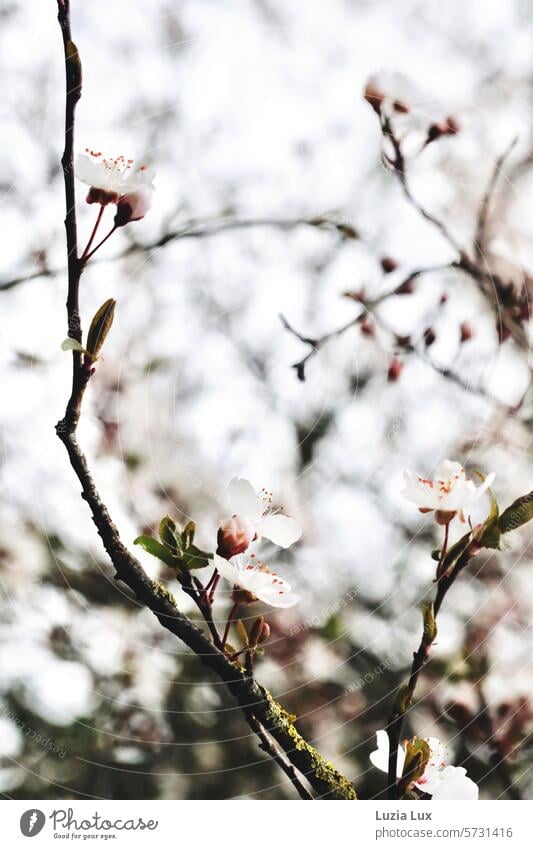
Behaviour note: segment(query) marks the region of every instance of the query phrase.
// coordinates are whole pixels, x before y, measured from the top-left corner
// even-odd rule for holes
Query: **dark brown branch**
[[[277,752],[274,742],[282,748],[291,764],[303,774],[321,798],[356,799],[356,792],[351,782],[346,779],[299,735],[290,717],[268,692],[253,679],[248,677],[180,611],[168,590],[150,579],[139,562],[124,545],[92,478],[86,458],[78,443],[76,433],[84,394],[93,371],[91,358],[73,351],[73,382],[64,417],[57,423],[56,432],[67,451],[71,466],[82,486],[82,497],[87,503],[101,539],[115,569],[116,577],[127,585],[141,603],[149,608],[164,627],[180,639],[222,680],[239,704],[264,748],[282,767],[301,796],[303,787],[294,771],[288,768],[282,752]],[[81,92],[81,65],[70,35],[70,10],[68,0],[58,0],[58,17],[63,36],[66,75],[65,150],[62,158],[66,201],[66,234],[68,257],[68,287],[67,310],[69,335],[81,342],[82,336],[79,309],[79,284],[84,265],[78,260],[73,162],[74,121],[75,107]],[[309,793],[301,798],[312,798]]]
[[[252,729],[260,739],[260,748],[270,756],[286,774],[302,799],[307,800],[313,800],[313,796],[306,788],[300,779],[293,766],[286,756],[277,748],[261,724],[251,711],[248,719],[248,723]]]
[[[434,637],[430,630],[424,627],[419,647],[414,654],[408,682],[399,692],[394,704],[386,729],[389,739],[388,795],[392,799],[398,798],[399,788],[397,776],[398,749],[400,742],[404,718],[412,703],[419,677],[429,658],[430,652]],[[439,611],[448,592],[473,555],[469,545],[465,550],[449,573],[439,580],[433,605],[433,615],[436,620]]]
[[[384,159],[398,179],[404,194],[408,201],[423,218],[434,226],[448,242],[455,251],[461,256],[464,252],[443,221],[423,207],[414,196],[408,183],[406,164],[400,141],[394,129],[391,117],[383,112],[380,117],[380,125],[384,139],[390,142],[393,152],[392,158],[384,154]]]

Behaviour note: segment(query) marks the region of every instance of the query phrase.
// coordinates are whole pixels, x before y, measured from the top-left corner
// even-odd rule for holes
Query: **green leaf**
[[[181,541],[179,536],[176,532],[176,524],[173,519],[166,515],[161,521],[159,525],[158,532],[162,543],[173,552],[179,554],[181,553]]]
[[[412,702],[412,694],[407,685],[403,685],[397,692],[393,706],[393,712],[396,714],[405,714]]]
[[[515,500],[503,513],[499,519],[498,524],[499,530],[504,534],[514,530],[533,519],[533,490],[531,492]]]
[[[406,787],[421,778],[424,773],[431,755],[430,749],[428,744],[425,739],[414,738],[414,740],[406,742],[406,752],[404,765],[401,782]]]
[[[183,548],[188,549],[193,543],[195,534],[196,526],[194,521],[189,521],[185,527],[181,535],[181,538],[183,542]]]
[[[93,317],[88,333],[86,346],[88,352],[93,359],[97,358],[113,323],[116,301],[111,298],[106,301],[99,309]]]
[[[476,533],[476,540],[481,547],[493,549],[499,549],[501,532],[499,526],[499,507],[493,492],[490,488],[491,506],[489,514],[486,520],[480,529]]]
[[[435,640],[437,636],[437,626],[435,618],[433,602],[430,602],[423,604],[422,609],[425,639],[427,640],[428,644],[432,644]]]
[[[469,531],[454,544],[450,547],[445,557],[442,569],[442,574],[448,571],[450,567],[454,564],[465,551],[471,541],[471,531]]]
[[[148,553],[162,561],[169,566],[175,568],[179,567],[180,563],[179,558],[172,554],[167,547],[160,543],[159,541],[148,535],[141,535],[134,540],[134,544],[140,546]]]
[[[242,642],[244,647],[249,645],[249,639],[247,631],[245,626],[243,622],[239,619],[236,623],[236,628],[238,635]]]
[[[205,552],[191,544],[182,554],[184,564],[187,569],[192,569],[203,568],[209,565],[209,562],[212,558],[214,554]]]
[[[75,339],[71,337],[67,337],[61,344],[61,350],[64,351],[78,351],[76,352],[87,354],[88,352],[83,346],[82,344]]]

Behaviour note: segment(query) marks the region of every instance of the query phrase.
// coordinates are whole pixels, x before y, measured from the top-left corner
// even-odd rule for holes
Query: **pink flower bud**
[[[247,550],[255,535],[255,530],[252,524],[247,520],[238,516],[234,516],[224,522],[219,526],[217,540],[218,544],[217,553],[226,559],[228,559]]]
[[[398,263],[394,258],[389,256],[384,256],[380,262],[381,266],[384,273],[390,273],[397,269]]]
[[[378,115],[380,115],[383,102],[385,98],[384,92],[371,80],[369,80],[365,88],[364,94],[364,98]]]
[[[115,226],[120,227],[132,221],[136,221],[142,219],[151,208],[153,189],[148,186],[122,196],[119,200],[117,206],[117,212],[114,220]]]
[[[404,367],[404,364],[396,358],[393,358],[390,363],[388,370],[387,378],[389,382],[396,382],[400,378],[402,371]]]
[[[468,341],[473,338],[473,331],[471,325],[466,321],[461,323],[460,328],[460,339],[461,343]]]

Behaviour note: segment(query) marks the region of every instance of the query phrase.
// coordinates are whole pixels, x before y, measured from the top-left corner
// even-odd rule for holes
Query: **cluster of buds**
[[[385,103],[390,104],[391,109],[398,114],[408,114],[410,111],[410,106],[406,101],[398,97],[389,97],[374,78],[370,78],[365,87],[364,94],[364,98],[378,116],[381,116],[383,108]]]
[[[425,144],[427,145],[436,140],[444,136],[448,136],[455,135],[460,132],[460,125],[456,118],[451,115],[442,121],[431,124],[428,130]]]

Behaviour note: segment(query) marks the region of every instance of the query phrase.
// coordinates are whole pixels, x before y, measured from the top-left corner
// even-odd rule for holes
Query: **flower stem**
[[[226,649],[225,648],[231,625],[234,619],[239,606],[239,602],[235,602],[232,607],[229,614],[226,624],[222,640],[222,650]]]
[[[450,520],[445,524],[444,537],[443,544],[437,568],[435,581],[439,581],[443,573],[443,569],[448,547]]]
[[[114,225],[105,237],[88,253],[84,257],[84,261],[87,262],[111,236],[116,231],[117,227]]]
[[[87,244],[80,259],[81,262],[85,261],[88,258],[90,250],[94,240],[104,212],[104,206],[100,204],[100,208],[94,226]]]

